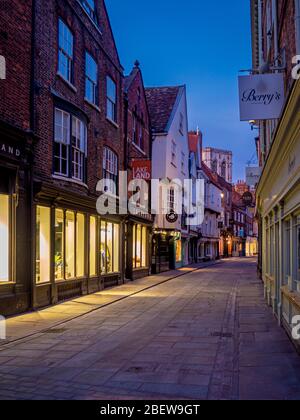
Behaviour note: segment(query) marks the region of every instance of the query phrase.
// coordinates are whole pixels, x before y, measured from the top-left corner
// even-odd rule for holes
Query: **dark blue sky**
[[[251,68],[250,4],[250,0],[213,1],[189,0],[106,0],[108,10],[122,63],[127,74],[130,71],[136,58],[140,61],[146,86],[155,86],[179,84],[187,84],[188,97],[189,129],[195,129],[198,125],[204,134],[204,145],[232,150],[234,154],[234,180],[244,178],[245,166],[255,152],[254,138],[256,133],[250,131],[249,125],[239,121],[237,79],[239,70]]]

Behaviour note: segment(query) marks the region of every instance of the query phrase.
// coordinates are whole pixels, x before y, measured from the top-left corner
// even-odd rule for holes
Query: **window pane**
[[[106,272],[106,224],[105,222],[101,222],[100,241],[100,264],[101,274],[105,274]]]
[[[75,277],[75,216],[74,212],[69,212],[69,210],[66,214],[66,261],[65,259],[66,267],[66,279],[73,278]]]
[[[134,225],[133,228],[133,268],[136,268],[136,225]]]
[[[36,216],[36,282],[41,283],[50,282],[50,208],[38,206]]]
[[[1,282],[5,281],[9,281],[9,195],[0,195],[0,280]]]
[[[96,264],[96,217],[90,217],[90,272],[90,276],[95,276],[97,275]]]
[[[112,101],[110,102],[116,103],[116,85],[114,81],[109,77],[107,77],[107,97]]]
[[[136,228],[137,233],[136,238],[137,236],[136,243],[136,267],[139,268],[141,267],[141,234],[142,232],[141,225],[137,225],[137,230]]]
[[[120,271],[119,266],[119,248],[120,244],[119,240],[120,234],[120,229],[118,224],[115,224],[114,227],[114,267],[113,271],[115,272],[119,272]]]
[[[64,215],[63,210],[56,210],[55,213],[55,279],[58,280],[62,280],[64,277]]]
[[[113,260],[112,262],[113,256],[113,226],[111,223],[107,223],[107,238],[106,251],[107,269],[107,273],[112,273],[113,271],[113,265],[112,267]]]
[[[76,266],[77,264],[76,273],[76,277],[83,277],[85,273],[84,267],[85,257],[85,216],[82,214],[78,213],[77,216],[77,235]]]
[[[95,61],[89,53],[86,53],[86,75],[90,80],[96,84],[97,80],[97,65]]]

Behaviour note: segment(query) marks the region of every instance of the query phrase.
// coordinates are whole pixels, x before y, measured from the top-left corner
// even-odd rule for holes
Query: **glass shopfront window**
[[[68,280],[83,277],[85,274],[85,215],[81,213],[76,214],[74,211],[65,211],[61,209],[57,209],[55,212],[55,253],[54,257],[55,265],[55,280]]]
[[[100,239],[100,264],[101,274],[106,274],[115,273],[119,272],[119,257],[120,235],[120,229],[118,224],[103,221],[101,222]]]
[[[147,266],[147,228],[139,224],[133,226],[133,268],[146,268]]]
[[[177,240],[176,243],[176,263],[178,263],[182,261],[182,242],[181,240]]]
[[[9,257],[10,241],[9,236],[10,231],[9,204],[9,195],[0,194],[0,282],[9,282]]]
[[[75,212],[66,211],[66,218],[65,241],[65,247],[66,251],[65,264],[65,275],[66,279],[75,278],[75,240],[74,242],[75,236]]]
[[[84,267],[85,263],[85,217],[82,213],[78,213],[76,219],[76,276],[78,277],[82,277],[85,275],[85,271]]]
[[[50,282],[50,208],[38,206],[36,212],[36,283],[45,283]]]
[[[97,221],[96,217],[92,216],[90,218],[90,251],[89,249],[90,255],[90,260],[89,273],[90,277],[96,276],[97,275],[96,262],[96,249],[97,245],[96,241]]]
[[[64,277],[64,214],[63,210],[56,209],[55,212],[55,253],[54,257],[55,265],[55,280],[62,280]]]

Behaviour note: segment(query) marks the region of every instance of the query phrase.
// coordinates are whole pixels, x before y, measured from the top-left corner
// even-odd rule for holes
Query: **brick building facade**
[[[0,313],[7,315],[24,311],[30,306],[31,295],[30,260],[31,236],[30,237],[31,220],[30,203],[32,190],[31,185],[32,151],[34,138],[33,134],[32,101],[31,89],[32,81],[31,65],[32,59],[32,16],[31,1],[24,0],[20,1],[13,0],[9,2],[4,2],[1,6],[0,54],[6,67],[6,79],[0,81],[0,223]]]
[[[127,171],[129,181],[142,179],[148,182],[148,199],[152,198],[150,193],[152,138],[149,112],[145,92],[142,74],[137,61],[129,76],[125,77],[124,90],[125,111],[124,120],[125,154],[125,167]],[[151,246],[153,219],[150,213],[151,208],[149,204],[145,210],[129,216],[126,225],[126,256],[125,260],[126,268],[126,278],[133,280],[148,275],[151,268]]]

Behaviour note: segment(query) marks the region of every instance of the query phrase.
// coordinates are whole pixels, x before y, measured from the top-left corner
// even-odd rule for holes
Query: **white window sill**
[[[101,109],[95,104],[90,101],[86,98],[84,99],[86,103],[98,112],[100,113],[101,111]]]
[[[106,117],[106,120],[112,124],[115,128],[119,128],[119,125],[114,121],[108,117]]]
[[[74,93],[77,93],[77,88],[70,82],[66,79],[64,77],[60,72],[57,72],[57,76],[71,89]]]
[[[81,181],[74,179],[66,177],[59,175],[54,174],[53,176],[52,174],[52,179],[62,181],[71,183],[76,184],[85,188],[88,189],[88,185]]]

